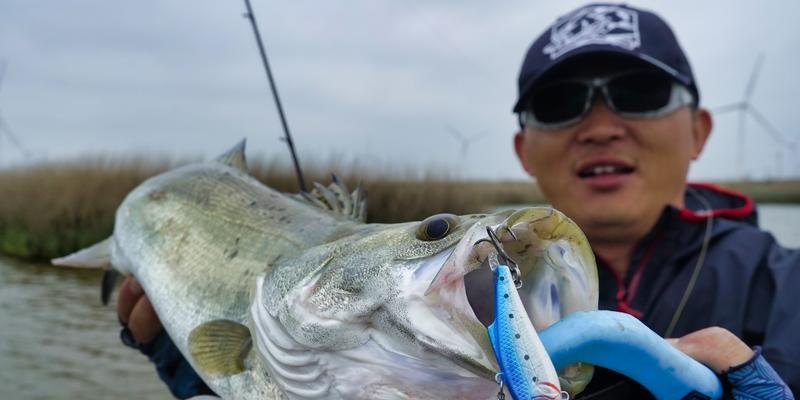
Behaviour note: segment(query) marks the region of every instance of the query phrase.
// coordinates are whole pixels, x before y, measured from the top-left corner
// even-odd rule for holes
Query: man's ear
[[[514,148],[517,156],[520,163],[523,168],[530,176],[535,177],[535,171],[532,165],[529,161],[527,152],[525,150],[525,144],[526,138],[524,132],[520,130],[515,133],[514,138]]]
[[[710,136],[713,126],[713,119],[711,114],[706,108],[699,108],[695,111],[692,123],[693,123],[694,149],[693,150],[692,159],[697,160],[702,152]]]

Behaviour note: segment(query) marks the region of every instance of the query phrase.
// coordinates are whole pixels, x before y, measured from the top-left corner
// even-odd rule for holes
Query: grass
[[[34,260],[45,260],[66,254],[100,241],[111,234],[115,210],[129,191],[149,177],[187,162],[140,158],[120,160],[94,158],[56,163],[45,163],[23,168],[0,171],[0,253],[19,258]],[[305,171],[307,182],[320,182],[326,184],[330,181],[329,171],[337,171],[341,179],[352,189],[360,179],[368,193],[368,221],[386,223],[419,220],[436,213],[445,212],[460,214],[485,212],[503,204],[527,204],[545,202],[533,183],[522,181],[488,182],[459,180],[448,176],[446,172],[426,173],[411,170],[397,171],[388,167],[380,168],[356,164],[344,165],[331,163],[324,166],[313,166]],[[722,185],[749,194],[758,202],[785,202],[800,203],[800,181],[783,182],[723,182]],[[269,186],[283,192],[297,192],[297,184],[293,171],[283,165],[256,160],[250,163],[252,175]],[[442,168],[431,168],[427,171],[447,171]]]
[[[727,187],[747,194],[759,203],[800,203],[800,180],[792,181],[764,181],[758,182],[754,181],[736,182],[720,182],[721,186]]]
[[[23,168],[0,171],[0,253],[14,257],[32,260],[44,260],[67,254],[95,243],[109,236],[112,231],[115,210],[128,192],[149,177],[179,165],[181,162],[140,158],[122,160],[94,159],[41,164]],[[360,179],[368,193],[368,222],[394,222],[418,220],[439,212],[462,214],[484,212],[498,204],[535,202],[540,199],[535,186],[527,182],[480,182],[454,181],[443,173],[418,175],[415,171],[393,171],[388,168],[378,168],[355,165],[315,166],[304,171],[308,184],[315,181],[327,184],[331,179],[328,171],[336,171],[341,179],[353,189]],[[286,166],[256,161],[250,163],[251,174],[272,188],[286,192],[297,192],[297,183],[293,171]]]

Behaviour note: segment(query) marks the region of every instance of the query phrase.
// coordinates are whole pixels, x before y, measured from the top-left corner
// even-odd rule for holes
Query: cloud
[[[552,20],[582,3],[573,1],[544,3],[517,1],[488,5],[484,2],[411,2],[365,1],[342,3],[256,1],[254,5],[284,106],[302,159],[323,160],[332,156],[416,166],[444,165],[464,177],[525,179],[510,147],[516,123],[510,109],[516,95],[515,83],[520,61],[531,40]],[[0,113],[28,147],[50,157],[72,157],[88,152],[162,152],[167,154],[212,156],[243,136],[250,136],[250,148],[273,157],[285,157],[282,131],[248,22],[241,16],[245,6],[237,1],[199,0],[188,2],[144,0],[138,2],[72,0],[55,2],[5,2],[0,13],[0,57],[10,62],[0,96]],[[641,3],[668,18],[693,63],[706,105],[714,106],[738,100],[758,51],[767,55],[753,101],[778,128],[800,141],[792,99],[800,88],[800,77],[790,72],[799,62],[800,28],[791,22],[800,5],[788,0],[764,3],[664,1]],[[706,154],[692,169],[692,177],[704,179],[734,177],[736,117],[721,115]],[[752,123],[747,132],[747,167],[753,177],[800,172],[799,157],[785,152],[783,167],[775,163],[777,147]],[[462,157],[459,142],[447,132],[451,126],[467,136],[484,131],[488,137]],[[24,161],[0,135],[0,166]]]

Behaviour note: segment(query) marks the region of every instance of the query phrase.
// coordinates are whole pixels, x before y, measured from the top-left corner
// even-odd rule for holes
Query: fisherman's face
[[[690,162],[700,155],[711,128],[710,114],[706,110],[683,106],[669,114],[655,118],[626,118],[612,111],[601,97],[597,97],[587,115],[573,125],[552,129],[542,129],[526,125],[514,138],[515,149],[522,165],[531,176],[535,177],[543,193],[553,206],[574,219],[593,241],[601,239],[615,240],[617,235],[632,236],[642,235],[649,230],[667,204],[682,207],[686,178]],[[606,66],[592,65],[592,74],[567,70],[554,78],[560,79],[564,76],[593,77],[606,76],[620,67],[613,63]]]

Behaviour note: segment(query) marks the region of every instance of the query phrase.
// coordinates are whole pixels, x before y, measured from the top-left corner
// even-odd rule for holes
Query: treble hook
[[[490,243],[494,248],[496,250],[499,261],[509,267],[514,283],[518,290],[522,285],[521,276],[521,272],[516,263],[506,252],[495,231],[491,227],[487,226],[486,229],[488,238],[482,238],[475,242],[474,245],[484,242]],[[517,239],[515,234],[509,229],[508,231],[514,239]]]
[[[500,400],[505,400],[505,393],[503,392],[504,382],[503,378],[502,377],[502,373],[497,373],[495,376],[495,380],[499,386],[499,390],[497,394],[497,399]]]

